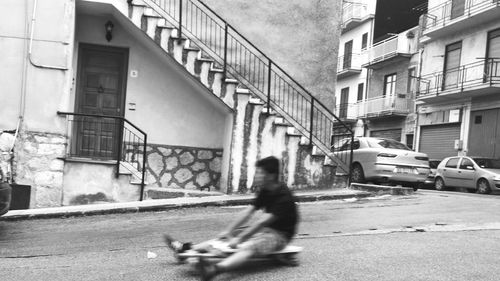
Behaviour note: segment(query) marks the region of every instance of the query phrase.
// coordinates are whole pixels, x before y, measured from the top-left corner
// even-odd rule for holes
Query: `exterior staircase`
[[[234,110],[233,139],[231,150],[231,158],[230,185],[232,189],[226,192],[246,192],[250,187],[255,172],[254,163],[259,158],[272,155],[282,158],[284,163],[284,181],[298,188],[310,185],[315,175],[305,175],[299,168],[305,165],[315,165],[333,177],[340,175],[348,176],[350,172],[349,156],[342,158],[330,152],[331,144],[341,139],[354,137],[352,131],[326,107],[250,42],[202,2],[195,0],[128,0],[129,8],[128,18],[150,38],[227,105]]]

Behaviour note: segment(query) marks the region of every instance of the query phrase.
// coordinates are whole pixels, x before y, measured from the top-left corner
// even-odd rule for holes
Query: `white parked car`
[[[381,138],[367,137],[355,137],[352,145],[353,151],[351,182],[363,183],[367,181],[378,183],[386,183],[401,184],[405,186],[409,185],[415,189],[421,188],[430,172],[428,156],[424,153],[414,152],[405,145],[394,140]],[[332,146],[333,154],[349,163],[349,154],[351,147],[351,139],[347,138],[341,140]]]
[[[438,190],[443,190],[447,187],[458,187],[467,188],[470,192],[474,191],[478,193],[485,194],[489,193],[493,190],[500,190],[500,159],[495,159],[483,157],[476,157],[457,156],[445,158],[438,166],[435,179],[435,188]]]

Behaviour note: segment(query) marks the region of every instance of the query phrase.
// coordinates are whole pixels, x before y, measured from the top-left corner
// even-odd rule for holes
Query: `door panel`
[[[79,51],[79,69],[77,85],[77,99],[76,112],[87,114],[118,116],[122,116],[126,84],[126,80],[128,53],[126,49],[104,47],[92,45],[82,44]],[[75,134],[72,151],[77,156],[88,157],[100,159],[111,159],[115,158],[119,136],[121,128],[121,123],[116,119],[110,118],[78,117],[75,127]]]
[[[346,118],[347,116],[348,105],[349,97],[349,88],[343,88],[341,91],[341,95],[339,111],[339,118]]]
[[[346,42],[344,46],[344,52],[343,65],[343,69],[347,69],[351,67],[352,58],[353,40]]]
[[[500,157],[500,153],[498,151],[500,147],[498,143],[500,131],[497,129],[500,128],[498,117],[500,119],[500,109],[476,111],[471,112],[470,128],[469,133],[469,155],[487,157]]]
[[[448,160],[448,161],[443,169],[442,173],[446,185],[449,186],[455,187],[461,185],[459,184],[458,173],[458,164],[460,159],[459,157],[455,157]]]
[[[500,74],[500,29],[498,29],[488,33],[487,59],[487,63],[485,66],[486,81],[492,80],[494,81],[498,81]]]
[[[462,158],[461,162],[459,166],[457,177],[457,187],[474,188],[475,186],[475,170],[473,170],[467,169],[467,166],[472,167],[474,166],[473,162],[467,158]]]
[[[443,75],[443,90],[454,88],[458,87],[460,78],[460,68],[461,52],[462,44],[463,43],[459,42],[446,46],[445,61]]]

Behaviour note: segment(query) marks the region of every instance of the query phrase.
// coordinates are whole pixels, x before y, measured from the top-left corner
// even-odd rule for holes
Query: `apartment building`
[[[418,107],[417,149],[428,154],[432,158],[440,159],[454,155],[467,155],[500,158],[500,0],[429,0],[429,10],[421,19],[422,36],[420,40],[422,47],[421,68],[416,90]]]
[[[419,6],[426,6],[426,1],[408,1],[404,2],[388,0],[370,1],[360,1],[343,1],[342,33],[340,39],[336,97],[336,114],[342,120],[351,124],[356,136],[369,136],[389,138],[406,143],[411,147],[413,146],[416,115],[414,113],[414,97],[411,90],[415,84],[414,79],[409,79],[418,73],[419,58],[418,54],[419,30],[418,26]]]

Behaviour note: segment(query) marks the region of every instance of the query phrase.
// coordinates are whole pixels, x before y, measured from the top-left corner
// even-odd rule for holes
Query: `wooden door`
[[[461,55],[462,43],[458,42],[446,46],[445,61],[443,75],[443,90],[450,89],[458,87],[461,78],[460,75],[460,67]]]
[[[82,44],[79,50],[79,69],[77,85],[77,101],[76,112],[86,114],[113,116],[123,116],[128,55],[128,49],[115,48],[92,45]],[[118,138],[122,125],[119,119],[109,118],[83,117],[77,117],[75,126],[76,134],[74,145],[76,156],[93,158],[98,159],[115,159],[118,145]]]
[[[347,116],[348,105],[349,97],[349,88],[345,88],[341,89],[341,96],[339,108],[339,118],[346,118]]]
[[[351,68],[352,63],[352,59],[353,41],[351,40],[347,42],[346,42],[344,46],[344,52],[343,65],[343,69],[347,69]]]
[[[488,41],[486,58],[487,58],[485,65],[485,81],[490,81],[490,79],[496,82],[500,80],[500,29],[496,29],[488,33]]]

